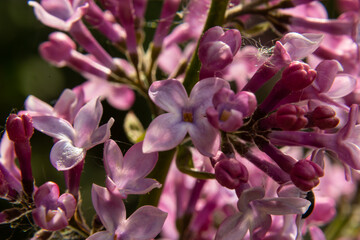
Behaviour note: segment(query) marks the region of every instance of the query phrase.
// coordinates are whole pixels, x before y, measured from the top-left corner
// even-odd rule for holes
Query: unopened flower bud
[[[298,130],[305,127],[307,125],[308,121],[306,117],[305,118],[305,113],[304,109],[299,106],[291,104],[287,104],[281,106],[276,113],[276,121],[277,127],[278,127],[284,130],[293,131]]]
[[[283,71],[281,80],[283,84],[284,84],[286,88],[292,91],[297,91],[303,89],[311,84],[315,79],[316,75],[316,71],[310,68],[310,66],[305,63],[296,61],[295,61],[291,63],[290,63],[288,67]]]
[[[314,109],[314,111],[307,115],[309,122],[310,126],[315,126],[321,129],[328,129],[336,127],[339,123],[340,121],[336,116],[335,118],[336,113],[331,107],[327,106],[319,106]]]
[[[29,140],[33,134],[34,130],[32,123],[32,119],[29,114],[24,114],[20,116],[19,116],[15,114],[10,114],[8,118],[7,117],[6,126],[7,132],[10,140],[14,142],[21,142]]]
[[[304,159],[297,162],[292,169],[290,173],[290,177],[293,183],[300,189],[304,191],[309,191],[319,184],[319,177],[322,177],[324,174],[323,170],[320,166],[313,162],[309,160]]]
[[[243,164],[236,160],[232,158],[228,158],[230,159],[224,159],[215,164],[215,176],[217,180],[221,185],[230,189],[234,189],[241,185],[241,183],[244,183],[248,181],[249,174],[248,173],[247,169]]]

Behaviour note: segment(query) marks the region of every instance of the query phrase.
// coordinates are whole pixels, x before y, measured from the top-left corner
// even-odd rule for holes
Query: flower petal
[[[124,235],[129,237],[129,239],[153,239],[159,234],[162,229],[165,220],[168,214],[155,207],[151,206],[143,206],[135,211],[125,222],[124,226],[122,227]],[[144,227],[144,222],[146,224]]]
[[[33,116],[42,114],[45,115],[52,115],[53,113],[53,107],[52,107],[48,104],[37,98],[35,96],[29,95],[26,99],[24,105],[25,103],[25,109],[28,111],[30,111],[30,115]]]
[[[228,82],[220,78],[214,78],[209,78],[203,79],[197,83],[195,85],[192,90],[190,94],[190,105],[196,107],[203,109],[204,109],[204,114],[208,107],[212,105],[212,96],[218,91],[222,88],[230,88],[230,86]]]
[[[235,214],[227,218],[222,222],[217,231],[215,238],[215,240],[228,240],[239,239],[243,239],[243,238],[247,232],[250,226],[250,220],[248,215],[244,214]]]
[[[110,139],[111,140],[106,141],[104,145],[104,152],[103,157],[104,161],[104,165],[107,176],[111,178],[113,180],[119,179],[121,176],[123,169],[124,162],[123,155],[120,149],[116,143],[116,142]]]
[[[67,121],[63,119],[57,117],[49,116],[33,116],[32,119],[34,128],[43,133],[49,136],[53,137],[57,139],[64,140],[73,141],[75,137],[75,132],[71,124]]]
[[[166,113],[159,116],[152,121],[146,133],[143,145],[143,152],[146,153],[168,150],[173,148],[179,144],[184,138],[187,132],[186,125],[187,127],[187,123],[181,121],[181,116],[177,116],[177,114],[171,113]]]
[[[104,142],[110,138],[110,129],[112,126],[114,122],[114,118],[110,118],[108,122],[108,123],[105,124],[96,129],[92,134],[90,138],[90,142],[83,147],[85,147],[88,149],[89,149],[96,145],[100,144]]]
[[[107,97],[107,101],[114,107],[120,110],[128,110],[133,104],[135,100],[135,96],[134,91],[129,88],[125,85],[111,84],[111,92]]]
[[[76,132],[77,136],[76,137],[76,141],[75,145],[80,147],[87,142],[90,137],[93,133],[95,129],[99,126],[99,124],[103,111],[102,104],[101,106],[100,98],[97,98],[92,100],[82,107],[79,111],[75,118],[74,123],[74,128]]]
[[[70,219],[73,215],[75,211],[76,207],[76,201],[73,195],[69,193],[65,193],[61,195],[57,201],[58,206],[64,211],[67,218],[68,219]]]
[[[82,148],[74,147],[70,141],[65,140],[61,140],[61,141],[56,142],[51,151],[50,155],[50,159],[53,166],[59,171],[63,171],[68,170],[72,168],[82,161],[85,157],[86,151]]]
[[[45,206],[49,209],[55,209],[57,208],[56,203],[59,197],[60,193],[60,192],[59,188],[57,184],[53,182],[46,182],[37,189],[34,195],[34,201],[36,206],[39,207],[40,205],[44,205]]]
[[[256,203],[259,204],[257,207],[258,210],[263,211],[269,214],[274,215],[296,214],[302,214],[306,212],[309,207],[311,203],[307,200],[302,198],[294,197],[279,197],[277,198],[272,198],[262,199],[256,200]]]
[[[202,154],[206,156],[211,157],[215,155],[219,149],[220,145],[220,138],[219,131],[212,126],[207,120],[204,116],[202,119],[198,119],[192,124],[188,127],[189,134],[196,149]]]
[[[86,240],[114,240],[114,234],[109,232],[110,231],[100,231],[102,232],[97,232],[94,234],[88,237]]]
[[[131,178],[130,180],[126,182],[125,186],[119,189],[121,194],[126,194],[124,195],[133,194],[144,194],[149,192],[153,189],[156,188],[160,188],[162,185],[157,181],[154,179],[146,178],[144,179],[138,179],[134,181],[131,181]]]
[[[188,98],[186,91],[182,83],[177,80],[173,79],[168,79],[170,80],[165,80],[157,81],[152,84],[149,89],[149,96],[154,103],[158,106],[164,110],[168,112],[178,112],[182,107],[186,105]]]
[[[50,210],[48,211],[45,206],[42,205],[32,211],[33,218],[36,224],[42,228],[51,231],[55,231],[60,230],[64,228],[68,225],[68,221],[67,220],[64,212],[59,208],[56,210]]]
[[[121,225],[126,218],[126,212],[125,207],[123,201],[111,192],[106,189],[95,184],[93,184],[92,189],[92,200],[95,210],[108,232],[114,232],[117,227]]]

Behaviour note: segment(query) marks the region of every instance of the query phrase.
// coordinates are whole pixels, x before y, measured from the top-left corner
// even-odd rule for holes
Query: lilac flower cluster
[[[25,100],[25,109],[15,114],[10,114],[6,121],[6,131],[1,139],[0,182],[0,196],[14,205],[0,213],[0,223],[12,223],[27,216],[34,229],[33,239],[50,239],[55,237],[96,240],[117,239],[231,240],[236,239],[300,239],[307,234],[313,240],[334,239],[343,233],[341,229],[331,236],[332,220],[337,217],[336,211],[346,199],[354,208],[360,206],[356,190],[360,167],[359,62],[358,34],[360,6],[357,0],[337,1],[342,12],[337,19],[329,19],[324,5],[314,0],[230,0],[164,0],[154,36],[149,45],[144,44],[149,37],[145,31],[147,0],[43,0],[28,2],[40,22],[59,31],[50,33],[49,40],[39,45],[40,56],[57,67],[69,67],[83,75],[86,81],[72,89],[65,89],[53,107],[32,95]],[[50,161],[56,170],[64,174],[66,192],[60,195],[58,184],[50,181],[36,187],[31,166],[31,140],[34,129],[50,137],[54,143],[50,153]],[[132,146],[124,155],[118,145],[111,137],[111,127],[116,123],[112,117],[101,126],[103,111],[102,102],[105,98],[113,108],[124,111],[129,110],[135,101],[135,92],[145,99],[151,112],[152,122],[144,129],[139,120],[130,110],[125,120],[125,130]],[[80,181],[87,151],[103,143],[104,187],[90,182],[92,201],[96,214],[90,226],[82,214]],[[111,56],[94,36],[92,31],[99,31],[122,58]],[[266,53],[253,45],[251,39],[268,39],[275,38]],[[131,199],[137,199],[135,210],[126,208]]]

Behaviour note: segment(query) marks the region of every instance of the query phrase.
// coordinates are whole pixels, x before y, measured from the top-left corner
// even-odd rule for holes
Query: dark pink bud
[[[308,86],[314,81],[316,76],[316,72],[315,70],[310,68],[310,66],[305,63],[296,61],[290,63],[288,67],[283,71],[281,80],[286,88],[292,91],[296,91],[301,90]]]
[[[303,108],[299,106],[291,104],[287,104],[281,106],[276,113],[276,123],[278,127],[284,130],[293,131],[298,130],[305,127],[307,125],[308,121],[306,117],[304,116],[305,112]]]
[[[7,117],[6,126],[7,132],[10,140],[16,142],[21,142],[29,140],[33,134],[34,130],[32,123],[32,119],[31,119],[30,115],[26,114],[19,116],[15,114],[10,114],[8,118]]]
[[[319,177],[322,177],[324,174],[323,170],[320,166],[313,162],[309,160],[304,159],[297,162],[292,169],[290,173],[290,177],[293,183],[300,189],[304,191],[309,191],[313,188],[319,184]]]
[[[336,127],[339,123],[340,121],[336,116],[335,118],[336,113],[331,107],[327,106],[319,106],[315,108],[315,110],[307,115],[308,118],[310,123],[310,126],[315,126],[320,128],[321,129],[328,129]]]
[[[230,159],[224,159],[215,164],[215,176],[217,180],[221,185],[230,189],[234,189],[241,185],[243,183],[247,182],[248,180],[249,175],[247,169],[243,164],[236,160],[232,158],[228,158]]]

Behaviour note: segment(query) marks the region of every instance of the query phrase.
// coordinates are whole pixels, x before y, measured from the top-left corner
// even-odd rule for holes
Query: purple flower
[[[65,193],[60,196],[59,192],[59,188],[57,184],[52,182],[47,182],[38,188],[34,195],[34,200],[36,208],[32,212],[33,218],[36,224],[42,228],[48,230],[52,231],[56,231],[64,228],[68,225],[68,221],[73,215],[75,211],[76,207],[76,201],[74,197],[69,193]]]
[[[146,154],[142,153],[142,142],[136,144],[129,149],[124,156],[114,140],[109,140],[105,142],[104,155],[104,164],[107,175],[107,186],[111,191],[118,190],[123,198],[126,198],[128,194],[144,194],[150,191],[154,188],[160,188],[162,185],[153,179],[145,178],[152,170],[157,162],[158,156],[158,152]]]
[[[56,169],[60,171],[69,170],[81,162],[85,157],[87,150],[97,145],[106,141],[110,136],[110,128],[115,120],[112,118],[105,124],[99,127],[99,123],[102,115],[103,109],[99,98],[97,99],[93,99],[81,108],[75,117],[73,126],[67,121],[61,118],[50,116],[33,116],[33,122],[34,128],[58,140],[53,147],[50,154],[50,158],[51,162]]]
[[[173,79],[157,81],[152,84],[149,89],[149,96],[156,105],[168,112],[159,116],[153,120],[149,127],[145,136],[143,147],[143,153],[168,150],[173,148],[180,144],[188,132],[194,145],[203,155],[208,156],[215,155],[219,147],[219,135],[217,130],[211,126],[205,115],[205,111],[211,104],[211,100],[214,93],[224,87],[229,89],[229,84],[225,81],[219,78],[207,78],[197,83],[191,91],[189,98],[184,87],[179,81]]]
[[[86,239],[89,240],[124,240],[137,239],[146,240],[155,238],[160,232],[168,213],[166,213],[153,206],[144,206],[136,210],[131,216],[126,219],[126,212],[124,204],[120,195],[109,191],[105,188],[93,184],[92,191],[92,197],[93,205],[97,213],[106,229],[106,231],[98,232]]]

